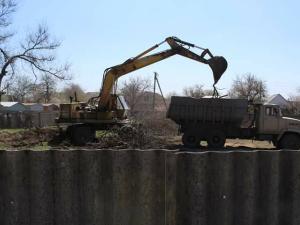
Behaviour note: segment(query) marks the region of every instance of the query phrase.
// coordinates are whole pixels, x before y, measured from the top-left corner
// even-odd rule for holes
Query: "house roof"
[[[272,95],[268,98],[267,102],[272,102],[275,98],[279,98],[287,102],[289,102],[280,94],[275,94],[273,95]]]
[[[58,104],[52,103],[45,103],[41,105],[46,106],[50,106],[55,105],[53,106],[58,106]]]
[[[22,103],[23,105],[28,106],[38,105],[42,106],[42,104],[38,103]]]
[[[270,98],[264,103],[267,104],[274,104],[278,105],[283,108],[289,107],[290,106],[290,102],[284,98],[281,94],[277,94],[270,96]]]
[[[9,107],[13,106],[17,104],[21,104],[22,106],[22,103],[16,102],[0,102],[0,106],[1,105],[4,107]]]

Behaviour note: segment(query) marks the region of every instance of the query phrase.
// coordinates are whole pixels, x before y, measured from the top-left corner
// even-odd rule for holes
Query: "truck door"
[[[262,124],[260,132],[266,134],[274,134],[278,133],[279,123],[279,119],[280,115],[279,114],[279,110],[278,106],[264,106],[264,110],[262,114]]]

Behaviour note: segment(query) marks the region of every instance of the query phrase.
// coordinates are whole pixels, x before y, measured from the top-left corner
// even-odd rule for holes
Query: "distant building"
[[[43,110],[44,112],[48,112],[59,111],[59,106],[57,104],[51,103],[47,103],[49,104],[42,104],[43,106]]]
[[[86,92],[85,94],[87,99],[94,97],[95,97],[99,96],[99,92]]]
[[[43,110],[43,105],[39,103],[23,103],[28,111],[38,112],[42,112]]]
[[[5,102],[9,102],[14,101],[14,100],[13,96],[4,94],[5,95],[1,95],[1,101]]]
[[[283,109],[288,109],[286,108],[290,107],[290,102],[284,98],[281,94],[276,94],[271,96],[270,96],[265,103],[266,104],[274,104],[278,105]]]
[[[1,111],[18,112],[22,112],[27,110],[26,106],[21,103],[17,102],[0,102],[0,107],[1,105],[0,109]]]

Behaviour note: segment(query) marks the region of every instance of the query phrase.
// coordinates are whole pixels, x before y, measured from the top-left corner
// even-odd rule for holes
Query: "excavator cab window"
[[[129,106],[128,106],[124,97],[125,96],[118,96],[117,103],[117,109],[125,110],[129,110]]]

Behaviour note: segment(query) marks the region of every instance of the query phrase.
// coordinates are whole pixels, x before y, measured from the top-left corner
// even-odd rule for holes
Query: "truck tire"
[[[216,131],[213,131],[209,134],[207,138],[208,148],[223,148],[225,144],[226,140],[226,136],[225,135],[222,131],[218,130],[214,130]]]
[[[288,133],[290,134],[285,134],[281,139],[279,143],[279,148],[287,149],[298,150],[300,149],[300,136],[298,134],[292,133]]]
[[[69,132],[71,143],[77,146],[83,146],[90,142],[94,141],[95,137],[95,131],[91,126],[85,125],[76,125],[71,127],[69,131]]]
[[[182,142],[184,145],[185,146],[190,148],[194,148],[199,147],[200,143],[200,139],[194,134],[190,133],[184,133],[182,137]]]

